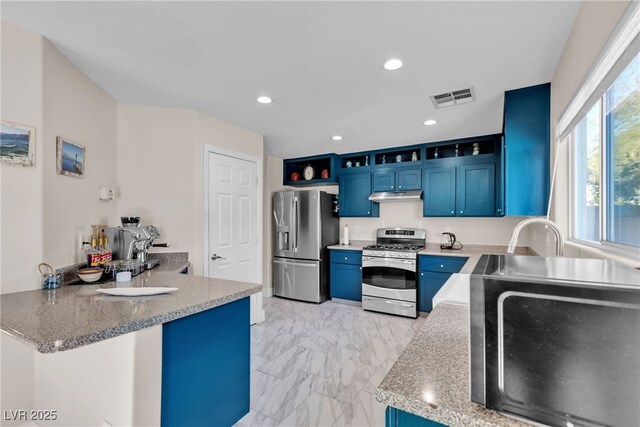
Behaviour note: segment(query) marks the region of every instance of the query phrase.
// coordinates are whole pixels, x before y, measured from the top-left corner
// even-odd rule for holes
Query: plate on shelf
[[[166,287],[123,287],[121,288],[106,288],[96,289],[96,291],[105,294],[115,296],[145,296],[172,293],[178,290],[178,288]]]

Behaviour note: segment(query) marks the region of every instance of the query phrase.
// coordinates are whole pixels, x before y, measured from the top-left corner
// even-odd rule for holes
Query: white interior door
[[[260,226],[262,219],[259,215],[259,168],[257,162],[243,159],[230,155],[208,152],[208,249],[207,260],[209,277],[257,283],[262,283]],[[252,297],[252,323],[261,321],[262,295]]]

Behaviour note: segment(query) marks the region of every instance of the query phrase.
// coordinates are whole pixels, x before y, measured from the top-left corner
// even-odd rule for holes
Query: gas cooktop
[[[374,244],[364,247],[364,249],[369,250],[397,251],[408,252],[417,252],[425,247],[424,245],[410,244],[398,243],[384,243],[380,244]]]

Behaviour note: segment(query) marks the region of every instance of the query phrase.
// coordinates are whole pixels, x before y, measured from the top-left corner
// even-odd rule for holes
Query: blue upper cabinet
[[[372,175],[368,170],[361,173],[351,173],[341,175],[339,179],[339,215],[342,217],[375,217],[379,216],[379,204],[372,202],[368,199],[372,192]]]
[[[457,216],[495,216],[495,163],[479,163],[477,164],[466,164],[457,167],[456,188],[456,202]]]
[[[412,168],[410,169],[399,169],[396,173],[397,190],[401,191],[416,190],[420,190],[422,183],[421,181],[422,173],[421,169]]]
[[[438,167],[425,169],[423,175],[423,196],[424,200],[423,209],[423,216],[455,216],[456,169],[454,165],[450,167]]]
[[[418,190],[422,188],[422,184],[421,180],[422,172],[420,168],[407,168],[395,169],[387,168],[373,171],[373,192],[380,192]]]
[[[376,170],[373,174],[373,192],[387,192],[395,190],[395,170],[389,169],[385,169],[383,170]]]
[[[530,216],[546,214],[549,195],[550,181],[549,177],[550,149],[550,83],[531,87],[505,92],[504,122],[504,152],[502,158],[504,169],[504,208],[506,216]]]

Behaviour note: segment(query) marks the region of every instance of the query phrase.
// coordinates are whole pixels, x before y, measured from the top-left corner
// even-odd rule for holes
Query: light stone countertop
[[[469,398],[469,307],[460,305],[441,303],[428,316],[422,328],[416,334],[377,389],[376,394],[377,400],[385,404],[416,415],[453,427],[460,426],[507,426],[512,427],[529,426],[529,424],[510,418],[471,402]]]
[[[94,292],[99,288],[116,287],[116,281],[97,285],[71,285],[52,290],[36,290],[0,295],[0,330],[12,336],[40,352],[45,353],[68,350],[178,319],[238,300],[261,291],[262,285],[159,271],[153,269],[137,276],[126,286],[163,287],[177,287],[179,291],[169,294],[140,297],[115,297]],[[185,261],[176,261],[175,270],[179,272]]]
[[[493,245],[478,245],[472,244],[464,245],[462,249],[458,250],[445,249],[441,249],[439,243],[428,243],[425,248],[418,252],[419,255],[431,255],[463,257],[467,257],[468,261],[464,265],[459,273],[466,274],[471,274],[482,254],[506,254],[507,246]],[[521,255],[538,255],[533,250],[528,247],[520,247],[516,247],[515,253]]]
[[[376,243],[372,240],[350,240],[350,245],[345,245],[341,244],[333,245],[327,247],[328,249],[349,250],[353,250],[362,251],[364,247]]]

